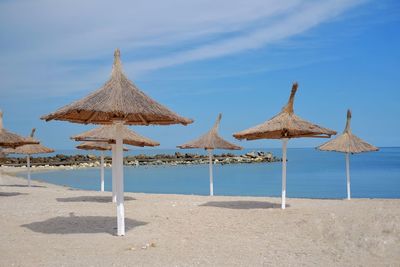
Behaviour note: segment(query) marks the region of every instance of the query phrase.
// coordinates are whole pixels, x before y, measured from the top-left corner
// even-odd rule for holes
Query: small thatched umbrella
[[[116,176],[115,157],[115,125],[105,125],[100,127],[93,129],[71,137],[73,139],[76,141],[84,141],[105,142],[111,144],[112,149],[112,182],[113,202],[116,202],[116,181],[115,174]],[[122,139],[124,144],[141,147],[148,146],[158,146],[159,143],[148,138],[141,136],[127,127],[122,124],[121,131]]]
[[[96,150],[100,151],[101,155],[100,160],[101,183],[100,190],[102,192],[104,192],[104,151],[111,151],[113,146],[109,144],[104,142],[98,142],[88,141],[80,144],[76,146],[76,148],[84,150]],[[124,151],[128,151],[128,149],[124,147],[123,149]],[[115,192],[115,190],[113,187],[113,192]]]
[[[123,183],[122,134],[122,124],[135,125],[162,125],[181,124],[186,125],[192,123],[192,120],[182,117],[153,100],[141,91],[127,78],[123,72],[120,57],[120,51],[117,49],[114,54],[114,62],[111,77],[104,86],[80,100],[72,103],[61,108],[55,112],[41,118],[47,121],[52,120],[61,120],[86,124],[90,123],[99,124],[115,124],[116,153],[117,201],[117,209],[118,235],[125,235]]]
[[[54,152],[54,150],[50,148],[48,148],[40,144],[26,144],[28,145],[24,145],[14,148],[9,148],[4,150],[4,153],[9,154],[22,154],[27,156],[27,165],[28,173],[27,171],[28,185],[30,188],[31,184],[31,180],[30,159],[31,155],[36,154],[45,154]],[[36,128],[33,128],[31,134],[29,138],[33,139]]]
[[[110,144],[115,144],[115,131],[116,129],[114,125],[105,125],[100,127],[92,129],[82,133],[70,137],[76,141],[95,141],[106,142]],[[121,129],[121,135],[123,140],[123,144],[125,144],[139,147],[152,146],[158,146],[159,143],[148,138],[140,135],[130,129],[124,125],[122,125],[120,131]]]
[[[213,182],[212,159],[212,150],[216,149],[239,150],[243,148],[227,141],[220,137],[218,133],[219,124],[223,114],[219,114],[215,123],[211,130],[197,139],[189,142],[185,144],[178,146],[178,148],[185,149],[201,148],[208,151],[209,159],[209,164],[210,186],[210,196],[214,195],[213,190]]]
[[[367,143],[358,137],[352,134],[350,125],[351,121],[351,112],[349,109],[347,112],[347,120],[345,128],[342,134],[316,148],[323,151],[333,151],[345,153],[346,157],[346,165],[347,187],[347,199],[351,200],[350,179],[350,153],[352,154],[365,152],[376,151],[380,150],[376,147]]]
[[[37,144],[40,143],[36,140],[32,138],[26,138],[10,132],[3,128],[3,113],[4,112],[0,111],[0,147],[7,147],[14,148],[22,145],[31,144]]]
[[[316,125],[301,118],[296,115],[293,108],[295,94],[299,85],[295,82],[292,87],[291,95],[287,104],[280,113],[273,117],[269,120],[261,124],[246,130],[233,134],[234,138],[250,140],[261,139],[282,139],[283,143],[282,148],[283,152],[282,161],[282,209],[285,209],[286,193],[286,157],[287,143],[290,138],[310,137],[327,138],[337,133],[335,131]]]

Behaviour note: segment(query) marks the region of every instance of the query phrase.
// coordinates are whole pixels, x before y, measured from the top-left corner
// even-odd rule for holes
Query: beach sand
[[[26,180],[3,174],[0,179],[0,266],[400,266],[400,200],[374,199],[332,200],[306,199],[287,199],[288,208],[281,211],[278,198],[175,195],[164,195],[133,193],[126,193],[125,209],[127,233],[124,237],[116,237],[116,209],[109,192],[82,191],[34,181],[31,188],[26,187]]]

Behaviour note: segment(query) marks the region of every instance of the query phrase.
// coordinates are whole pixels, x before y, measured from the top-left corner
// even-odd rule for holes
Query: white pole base
[[[282,198],[281,209],[285,209],[286,207],[286,191],[282,191]]]
[[[117,234],[119,236],[124,236],[125,234],[125,229],[124,212],[124,203],[119,203],[117,206],[117,226],[118,224],[117,229],[118,227]]]
[[[286,208],[286,173],[287,149],[288,138],[283,138],[282,141],[282,182],[282,194],[281,199],[282,197],[281,204],[281,208],[284,209]]]

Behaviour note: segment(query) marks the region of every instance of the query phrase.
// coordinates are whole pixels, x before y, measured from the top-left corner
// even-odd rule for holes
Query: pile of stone
[[[175,154],[166,154],[148,155],[142,154],[134,156],[128,156],[124,158],[124,165],[132,166],[147,165],[177,165],[200,164],[208,164],[208,156],[199,154],[185,153],[176,152]],[[93,155],[67,155],[60,154],[50,157],[37,157],[31,158],[31,166],[68,166],[91,167],[95,167],[99,166],[100,157]],[[274,156],[269,152],[255,151],[240,155],[235,155],[231,153],[226,153],[218,155],[214,155],[214,164],[258,163],[265,162],[272,162],[281,161],[281,159]],[[0,158],[0,165],[7,166],[22,166],[26,165],[26,157],[7,157],[5,158]],[[106,166],[111,166],[111,157],[105,157],[105,162]]]

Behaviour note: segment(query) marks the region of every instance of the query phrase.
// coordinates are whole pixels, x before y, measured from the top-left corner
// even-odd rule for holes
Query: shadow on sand
[[[106,233],[114,235],[116,234],[117,219],[116,217],[94,216],[76,216],[72,214],[68,217],[57,217],[49,219],[44,221],[27,224],[21,226],[29,229],[35,232],[47,234],[69,234],[92,233]],[[126,232],[136,227],[141,226],[148,224],[147,222],[138,221],[127,218],[125,218],[125,222]]]
[[[199,206],[215,207],[231,209],[268,209],[281,208],[281,204],[259,201],[210,201]],[[290,205],[286,204],[286,207],[290,207]]]
[[[27,195],[26,193],[12,192],[0,192],[0,197],[7,197],[14,196],[23,195]]]
[[[12,184],[14,185],[0,185],[2,187],[22,187],[20,188],[25,187],[29,187],[28,185]],[[43,188],[47,188],[46,186],[32,185],[30,187]]]
[[[59,198],[57,198],[55,199],[59,202],[91,202],[104,203],[108,203],[112,202],[112,197],[110,196],[81,196],[77,197]],[[135,200],[135,198],[127,196],[125,196],[124,199],[124,201],[130,201]]]

